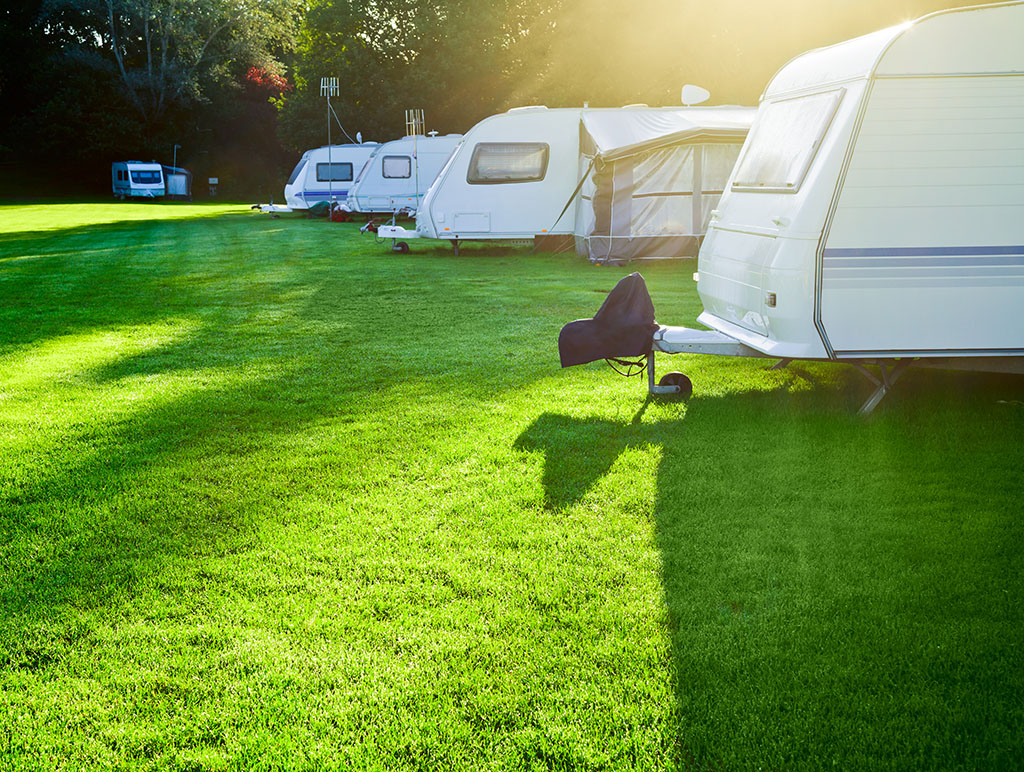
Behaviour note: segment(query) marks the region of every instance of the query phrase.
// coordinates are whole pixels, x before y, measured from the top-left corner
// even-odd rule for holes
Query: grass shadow
[[[852,415],[866,388],[855,374],[829,384],[827,370],[814,366],[776,389],[711,396],[696,394],[684,410],[648,400],[631,420],[543,413],[517,438],[515,448],[545,454],[542,480],[548,508],[563,510],[579,504],[630,448],[660,447],[652,516],[661,569],[680,731],[673,762],[686,769],[777,769],[1012,766],[1023,716],[1024,608],[1008,600],[1024,592],[1019,566],[1024,554],[1019,485],[1024,469],[1024,455],[1002,443],[1008,433],[1024,437],[1024,411],[1015,405],[1023,380],[1013,376],[911,371],[870,421]]]

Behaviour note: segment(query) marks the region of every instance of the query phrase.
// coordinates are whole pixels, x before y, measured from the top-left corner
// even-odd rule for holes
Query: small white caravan
[[[596,263],[623,263],[636,258],[695,257],[711,213],[715,209],[755,115],[756,108],[721,106],[717,107],[691,107],[666,110],[585,110],[581,116],[580,196],[575,218],[576,251]]]
[[[138,161],[113,162],[111,168],[113,193],[116,198],[123,200],[134,198],[151,198],[163,197],[166,191],[162,165],[156,162],[146,163]]]
[[[461,140],[462,134],[450,134],[441,136],[422,136],[412,135],[377,146],[349,191],[343,208],[352,212],[372,213],[415,212],[428,188]]]
[[[344,201],[354,181],[367,161],[379,144],[374,141],[358,144],[329,145],[306,151],[293,170],[284,188],[284,192],[287,208],[276,207],[274,211],[305,210],[319,202]]]
[[[653,350],[670,353],[711,353],[793,359],[848,361],[878,385],[861,410],[869,413],[909,365],[1024,372],[1024,45],[1024,1],[945,11],[797,57],[776,74],[763,94],[755,122],[710,225],[699,255],[697,288],[705,310],[698,319],[712,332],[662,326],[654,335]],[[689,381],[677,373],[660,387],[653,385],[653,356],[647,360],[651,391],[687,390]],[[869,364],[880,367],[878,379],[864,367]]]

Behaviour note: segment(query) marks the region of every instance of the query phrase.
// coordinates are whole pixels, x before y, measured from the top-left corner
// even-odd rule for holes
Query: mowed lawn
[[[560,371],[555,340],[563,322],[593,314],[616,281],[632,269],[595,268],[573,255],[529,255],[527,249],[412,245],[412,255],[395,255],[353,225],[268,217],[241,206],[72,204],[0,207],[0,770],[543,769],[1012,769],[1024,763],[1024,381],[1020,377],[911,371],[868,421],[854,415],[871,387],[849,367],[798,363],[776,373],[764,361],[684,356],[658,359],[659,372],[679,368],[696,383],[693,399],[646,401],[643,382],[621,378],[602,364]],[[691,261],[642,265],[661,323],[693,325],[700,310]]]

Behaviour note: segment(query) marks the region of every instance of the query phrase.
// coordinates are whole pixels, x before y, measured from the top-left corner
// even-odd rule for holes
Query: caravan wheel
[[[398,253],[405,254],[409,253],[410,249],[408,243],[404,242],[398,242],[392,247],[392,251]]]
[[[691,397],[693,389],[691,380],[684,374],[680,372],[675,371],[664,374],[659,381],[659,386],[675,386],[678,390],[678,394],[685,399]]]

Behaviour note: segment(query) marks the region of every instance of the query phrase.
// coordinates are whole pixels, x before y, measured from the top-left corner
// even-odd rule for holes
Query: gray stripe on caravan
[[[1005,276],[1009,277],[1024,276],[1024,267],[1016,266],[977,266],[966,270],[961,266],[938,267],[933,266],[923,267],[894,267],[881,269],[869,268],[841,268],[825,266],[824,276],[828,278],[877,278],[900,277],[959,277],[963,278],[978,277]]]
[[[901,257],[835,257],[825,256],[824,261],[826,267],[840,268],[933,266],[937,267],[956,266],[1005,266],[1024,265],[1024,254],[1009,256],[1001,255],[979,256],[947,256],[939,255],[920,257],[915,256]]]
[[[1024,286],[1024,276],[1002,277],[917,277],[863,278],[858,277],[842,278],[826,276],[823,282],[824,289],[829,290],[863,289],[910,288],[925,289],[951,287],[956,288],[985,287],[1013,287]]]

